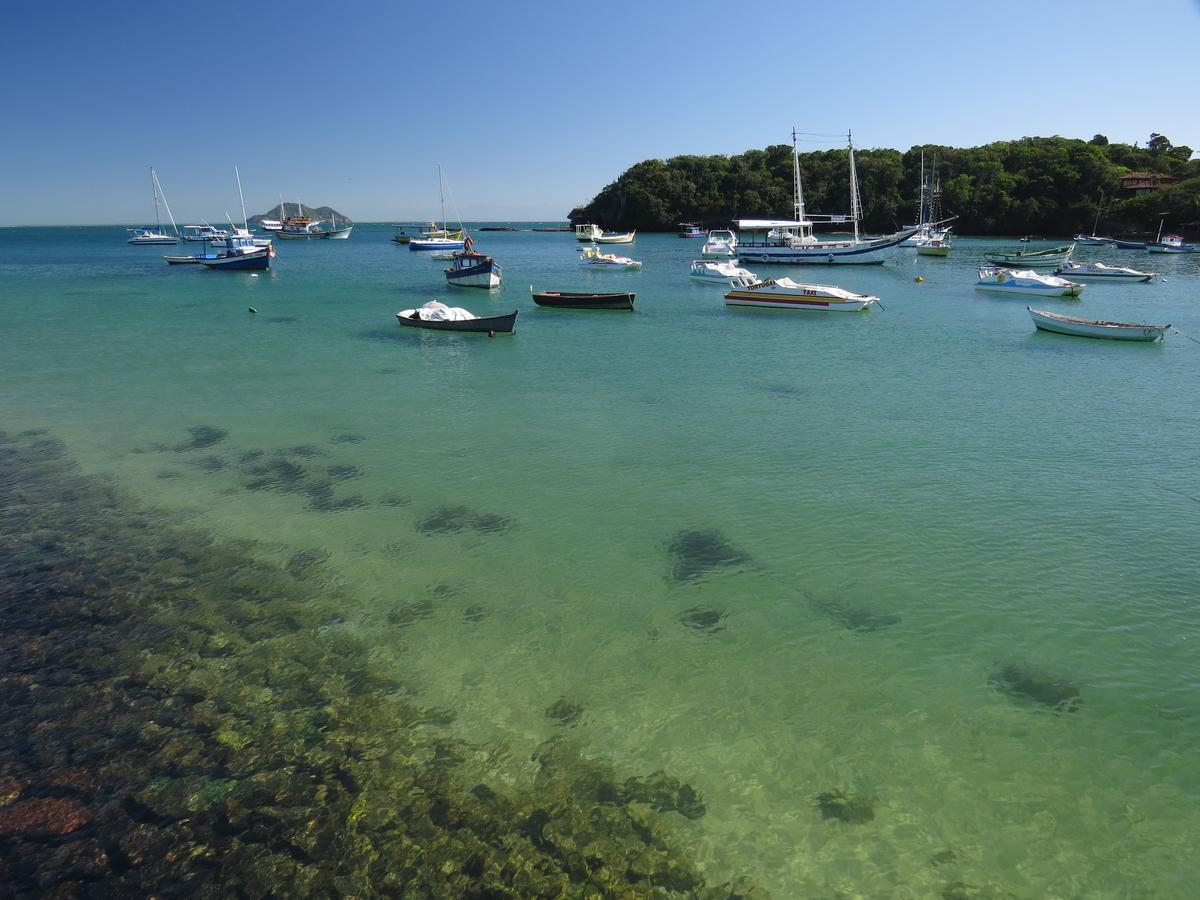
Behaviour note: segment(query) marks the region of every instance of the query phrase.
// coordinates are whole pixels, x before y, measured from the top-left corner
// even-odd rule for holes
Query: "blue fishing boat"
[[[464,287],[475,287],[487,289],[500,287],[502,280],[502,268],[490,257],[474,251],[472,238],[466,237],[464,250],[453,255],[451,266],[444,269],[448,285]]]
[[[224,248],[212,259],[205,258],[196,260],[201,264],[214,269],[243,270],[262,270],[269,269],[271,259],[275,253],[273,246],[261,247],[257,246],[252,237],[237,235],[226,238]]]

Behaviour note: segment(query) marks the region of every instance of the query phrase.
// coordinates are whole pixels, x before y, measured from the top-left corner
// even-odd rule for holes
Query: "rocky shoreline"
[[[491,783],[471,760],[473,748],[448,734],[449,712],[422,707],[413,692],[371,670],[366,647],[339,629],[321,627],[336,619],[340,600],[327,581],[263,563],[246,548],[226,544],[141,506],[102,479],[78,474],[61,443],[43,431],[0,434],[0,707],[8,736],[0,745],[0,885],[13,897],[269,897],[641,897],[764,898],[767,893],[743,878],[714,886],[670,838],[669,816],[703,816],[704,805],[692,789],[666,773],[634,777],[590,760],[564,737],[548,741],[534,752],[540,771],[533,783],[519,788]]]

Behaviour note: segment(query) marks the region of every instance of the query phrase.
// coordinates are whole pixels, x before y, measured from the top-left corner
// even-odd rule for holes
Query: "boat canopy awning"
[[[736,220],[734,223],[739,230],[748,230],[752,231],[807,227],[811,226],[811,222],[807,221],[787,220],[768,220],[747,219],[743,220]]]

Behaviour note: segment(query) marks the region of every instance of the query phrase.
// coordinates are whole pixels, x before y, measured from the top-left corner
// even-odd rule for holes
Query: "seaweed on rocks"
[[[677,532],[668,543],[668,550],[675,560],[672,570],[672,579],[681,582],[697,582],[722,569],[739,569],[753,565],[752,557],[732,544],[721,531],[714,529],[704,530],[688,529]]]
[[[6,736],[0,743],[0,881],[11,898],[94,897],[592,896],[725,898],[761,896],[742,881],[712,884],[672,840],[661,810],[696,814],[695,795],[665,774],[621,782],[610,769],[565,746],[539,748],[540,767],[532,784],[499,783],[478,750],[451,735],[452,714],[415,703],[413,687],[377,673],[368,646],[344,630],[319,627],[351,604],[340,588],[295,577],[322,563],[320,551],[302,551],[285,570],[252,556],[253,548],[221,542],[139,506],[102,479],[82,476],[59,448],[0,433],[0,708]]]
[[[1008,664],[988,677],[989,683],[1012,698],[1034,702],[1051,708],[1056,712],[1076,712],[1083,703],[1079,688],[1069,681],[1054,675],[1024,668],[1015,664]]]
[[[411,505],[412,498],[404,495],[394,494],[390,494],[383,497],[378,501],[381,506],[390,507],[405,507]]]
[[[475,624],[482,622],[487,616],[487,611],[484,607],[478,606],[469,606],[463,612],[463,618],[464,622]]]
[[[347,432],[335,435],[331,438],[331,442],[336,443],[359,443],[367,439],[365,436],[360,434]]]
[[[341,464],[327,467],[326,473],[334,482],[347,480],[353,478],[361,477],[362,471],[358,466],[350,464]]]

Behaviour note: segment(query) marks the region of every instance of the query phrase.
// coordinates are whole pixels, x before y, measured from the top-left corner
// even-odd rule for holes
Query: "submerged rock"
[[[411,505],[412,498],[404,495],[394,494],[389,494],[379,499],[378,503],[383,506],[390,507],[405,507]]]
[[[877,631],[900,623],[902,619],[898,614],[878,612],[870,609],[848,605],[835,600],[814,601],[816,608],[847,629],[859,632],[868,632]]]
[[[330,439],[332,443],[359,443],[367,439],[365,436],[360,434],[347,432],[336,435]]]
[[[93,817],[89,809],[76,800],[67,798],[38,798],[18,801],[0,808],[0,838],[23,837],[39,838],[63,836],[78,830],[92,821]]]
[[[835,789],[818,795],[815,799],[815,804],[825,819],[838,821],[848,824],[862,824],[874,820],[875,814],[872,801],[864,797]]]
[[[706,812],[706,807],[699,795],[690,785],[660,770],[646,777],[631,777],[625,781],[621,791],[621,800],[625,803],[636,802],[643,803],[660,812],[677,812],[687,818],[696,819],[703,817]]]
[[[561,725],[572,726],[578,723],[584,713],[584,707],[580,704],[562,697],[545,709],[545,715]]]
[[[725,629],[724,621],[726,614],[719,610],[695,607],[683,611],[679,616],[679,621],[686,627],[707,633],[712,633]]]
[[[1067,680],[1051,675],[1028,670],[1014,664],[1010,664],[989,676],[989,683],[1011,697],[1035,702],[1052,708],[1058,712],[1075,712],[1082,706],[1082,699],[1079,688]]]
[[[692,582],[700,580],[717,570],[725,568],[735,569],[753,565],[753,558],[730,543],[723,533],[716,529],[706,530],[683,530],[674,535],[667,546],[675,560],[671,574],[675,581]]]
[[[228,432],[215,426],[202,425],[189,428],[188,430],[191,435],[191,440],[178,445],[174,449],[181,452],[208,448],[224,441],[228,436]]]
[[[416,530],[426,534],[447,534],[458,533],[468,530],[493,533],[505,530],[511,525],[511,518],[496,514],[480,514],[465,506],[448,506],[437,509],[416,522]]]

